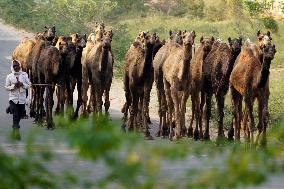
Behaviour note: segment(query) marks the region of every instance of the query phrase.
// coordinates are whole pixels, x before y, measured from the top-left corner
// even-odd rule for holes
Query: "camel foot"
[[[165,138],[169,135],[168,129],[166,128],[165,127],[162,131],[162,137]]]
[[[50,130],[54,130],[55,128],[55,126],[53,122],[49,123],[47,123],[47,129]]]
[[[121,131],[122,133],[126,133],[126,125],[124,123],[121,127]]]
[[[156,137],[160,137],[162,133],[162,131],[160,130],[158,130],[155,135]]]
[[[173,131],[170,131],[169,136],[169,140],[171,140],[172,142],[174,135]]]
[[[267,147],[267,138],[264,136],[262,136],[260,142],[260,147],[265,148]]]
[[[34,111],[30,111],[30,116],[31,118],[35,118],[36,116],[36,112]]]
[[[194,131],[194,135],[193,136],[194,140],[199,140],[200,138],[198,137],[200,137],[198,129],[195,129]]]
[[[234,137],[233,139],[234,135],[234,128],[231,128],[228,132],[228,139],[229,141],[233,141]]]
[[[189,127],[187,131],[187,135],[188,137],[192,137],[193,135],[193,128],[191,127]]]
[[[78,113],[74,113],[74,114],[70,116],[71,121],[72,120],[76,120],[78,117]]]
[[[176,141],[182,138],[182,137],[183,136],[179,135],[176,134],[173,138],[173,139],[171,140]]]
[[[147,122],[148,124],[152,124],[152,123],[149,116],[147,118]]]
[[[216,143],[218,145],[220,145],[225,144],[226,140],[226,137],[221,135],[219,136],[217,136]]]
[[[154,140],[154,138],[149,134],[145,134],[145,138],[144,136],[145,140]]]
[[[203,139],[207,141],[210,141],[210,137],[209,132],[205,132],[204,134],[204,138]]]
[[[186,127],[183,127],[181,132],[181,136],[186,136],[187,135],[187,131]]]

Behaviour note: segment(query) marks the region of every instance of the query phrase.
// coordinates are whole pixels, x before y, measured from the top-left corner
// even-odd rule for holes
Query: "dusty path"
[[[54,171],[59,171],[66,170],[71,172],[75,169],[82,177],[86,176],[94,178],[103,174],[105,170],[103,163],[93,163],[81,159],[76,156],[76,151],[69,149],[62,141],[58,140],[62,131],[59,128],[54,131],[48,131],[42,128],[38,128],[33,125],[31,119],[21,121],[22,129],[21,127],[22,137],[22,141],[15,144],[8,140],[7,137],[10,133],[11,129],[11,116],[8,116],[5,112],[5,108],[7,104],[8,93],[4,90],[4,80],[10,69],[10,56],[13,50],[19,42],[22,37],[25,36],[33,37],[33,34],[20,30],[18,30],[13,27],[5,25],[0,19],[0,86],[0,96],[3,98],[0,98],[0,146],[11,153],[22,153],[24,146],[24,142],[27,138],[29,132],[36,130],[38,134],[36,142],[40,144],[48,144],[59,159],[58,159],[47,166]],[[120,110],[125,100],[122,79],[114,77],[110,93],[111,108],[110,111],[112,117],[119,118],[123,117]],[[176,164],[170,165],[166,164],[163,169],[168,172],[180,173],[188,168],[193,166],[202,167],[198,158],[191,156],[184,160],[187,162],[177,162]],[[157,111],[158,103],[156,96],[156,89],[154,85],[151,93],[150,114],[153,124],[150,125],[152,134],[157,129],[158,121]],[[256,188],[266,188],[273,189],[284,188],[284,181],[283,176],[274,176],[269,179],[267,183],[261,187]],[[188,114],[186,118],[188,123]],[[169,142],[168,140],[164,140],[165,142]],[[75,95],[75,101],[76,99],[76,93]]]

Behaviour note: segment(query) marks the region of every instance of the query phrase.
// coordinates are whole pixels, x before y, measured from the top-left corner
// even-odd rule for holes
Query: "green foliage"
[[[269,17],[264,17],[261,19],[265,27],[265,28],[277,33],[279,28],[278,25],[276,21],[272,16],[267,16]]]
[[[244,3],[246,10],[249,12],[250,16],[255,17],[259,15],[259,14],[263,12],[263,6],[257,1],[245,0]]]

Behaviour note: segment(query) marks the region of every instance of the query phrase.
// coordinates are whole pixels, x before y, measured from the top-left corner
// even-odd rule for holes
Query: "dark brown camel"
[[[242,118],[242,99],[244,99],[245,104],[245,108],[249,117],[249,121],[250,123],[247,135],[249,140],[253,141],[254,120],[253,113],[253,103],[256,98],[258,102],[258,115],[259,121],[257,129],[258,129],[258,134],[256,140],[257,145],[259,134],[263,132],[263,137],[260,143],[266,145],[266,126],[264,123],[264,117],[267,113],[268,109],[267,104],[268,99],[267,94],[269,83],[269,71],[271,62],[273,59],[276,52],[275,46],[270,44],[263,46],[263,63],[258,59],[260,58],[254,55],[258,52],[254,52],[260,48],[256,45],[251,43],[246,43],[239,56],[236,62],[233,70],[230,77],[230,84],[232,96],[232,100],[234,109],[235,131],[235,136],[238,141],[240,138],[240,122]]]
[[[162,68],[163,74],[163,79],[166,97],[168,108],[169,121],[170,127],[170,132],[169,137],[171,140],[173,136],[175,140],[182,137],[182,128],[186,131],[185,126],[185,122],[186,102],[189,96],[190,92],[191,77],[190,70],[190,64],[192,57],[192,46],[194,43],[195,35],[196,37],[195,31],[188,32],[184,31],[182,34],[183,41],[183,45],[177,45],[172,50],[170,54],[163,64]],[[176,126],[175,136],[173,132],[173,127],[172,120],[173,110],[174,112],[174,118]]]
[[[210,139],[209,130],[209,125],[211,114],[211,103],[212,95],[215,94],[218,110],[218,137],[224,137],[223,124],[224,111],[223,113],[225,96],[226,95],[229,87],[229,81],[230,75],[233,69],[234,64],[237,57],[241,51],[242,42],[242,38],[234,39],[228,38],[228,45],[224,42],[218,40],[213,43],[212,49],[207,56],[204,62],[202,70],[202,90],[205,95],[206,107],[206,119],[205,126],[204,139]],[[204,111],[202,106],[200,111]]]
[[[205,102],[204,98],[200,98],[200,93],[204,93],[201,91],[202,87],[202,70],[205,58],[206,58],[211,49],[214,42],[214,37],[209,38],[205,38],[202,36],[200,40],[200,44],[193,57],[191,65],[191,93],[192,107],[192,111],[193,115],[192,118],[193,120],[195,116],[196,124],[196,125],[193,136],[195,140],[202,139],[203,139],[202,122],[203,113],[200,109],[201,106],[202,108]],[[193,130],[192,125],[191,123],[188,129],[188,135],[192,137],[192,132]],[[201,94],[201,97],[204,97],[204,94]]]
[[[113,73],[113,56],[111,50],[111,43],[113,34],[111,30],[107,32],[105,32],[100,42],[97,42],[87,55],[85,60],[82,64],[82,80],[83,86],[82,84],[83,96],[83,110],[82,114],[87,116],[87,101],[88,99],[87,94],[88,86],[90,81],[91,87],[91,92],[93,96],[93,103],[95,110],[95,112],[100,113],[102,112],[102,107],[103,103],[102,99],[103,93],[105,96],[105,104],[104,102],[105,110],[105,115],[109,115],[108,111],[110,106],[109,96],[109,92],[111,85]]]
[[[127,103],[131,102],[130,112],[130,116],[128,122],[128,126],[129,130],[137,129],[138,125],[137,123],[140,119],[138,114],[139,112],[138,106],[140,101],[142,101],[142,124],[145,131],[145,137],[149,139],[153,139],[148,129],[147,118],[147,106],[146,108],[148,102],[147,97],[145,94],[148,93],[148,86],[146,82],[150,76],[152,68],[153,54],[153,50],[155,43],[156,38],[156,34],[149,35],[151,34],[144,32],[141,35],[142,39],[135,41],[131,46],[127,52],[125,56],[125,66],[124,85],[124,89],[126,93],[126,98],[130,97],[127,93],[131,95],[131,100],[127,99],[126,100]]]
[[[79,109],[82,103],[82,66],[81,61],[83,48],[85,48],[87,40],[86,35],[80,35],[76,33],[77,34],[72,34],[71,36],[73,44],[76,46],[76,55],[74,65],[71,69],[70,72],[72,88],[71,89],[71,94],[72,99],[69,100],[73,103],[73,94],[76,84],[77,86],[77,90],[78,94],[77,105],[72,117],[73,118],[77,118],[78,116]]]

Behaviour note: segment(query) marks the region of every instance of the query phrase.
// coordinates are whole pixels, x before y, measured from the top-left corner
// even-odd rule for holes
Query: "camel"
[[[211,103],[212,95],[215,94],[218,110],[218,138],[224,137],[223,124],[224,111],[223,113],[225,96],[226,95],[229,87],[229,78],[231,73],[233,69],[234,64],[237,57],[241,51],[242,42],[242,38],[237,38],[231,39],[229,36],[228,41],[228,45],[224,42],[218,40],[213,43],[212,49],[207,56],[204,61],[202,69],[202,84],[201,89],[205,95],[206,107],[206,119],[205,126],[204,139],[208,140],[210,139],[209,130],[209,123],[211,115]],[[203,112],[203,107],[200,107],[200,111]]]
[[[14,60],[18,60],[20,61],[22,66],[22,70],[28,73],[29,73],[28,66],[28,57],[32,50],[35,45],[35,41],[27,37],[23,37],[21,40],[20,44],[16,47],[12,54],[12,59]]]
[[[105,27],[104,23],[98,23],[96,22],[95,24],[94,33],[90,33],[87,39],[86,47],[84,47],[82,53],[81,62],[86,62],[86,58],[88,54],[94,46],[96,44],[99,42],[101,42],[103,35],[105,31]],[[93,102],[93,97],[92,90],[91,92],[88,104],[88,108],[87,108],[90,113],[91,111],[92,110],[93,110],[94,105],[90,102]],[[85,88],[87,87],[88,89],[88,86],[85,86]],[[77,106],[76,109],[78,108]]]
[[[131,102],[130,111],[130,116],[128,122],[128,128],[130,131],[138,128],[138,121],[140,120],[139,115],[139,111],[138,106],[140,100],[142,112],[141,118],[143,127],[145,130],[144,134],[147,139],[153,139],[148,129],[147,118],[147,107],[148,102],[147,95],[149,92],[148,82],[151,77],[152,64],[153,58],[153,49],[155,44],[156,38],[156,33],[150,35],[149,32],[141,32],[140,35],[140,40],[136,40],[130,47],[127,52],[125,56],[125,62],[124,87],[126,99],[127,103]]]
[[[82,114],[85,115],[87,114],[87,99],[88,101],[87,93],[89,81],[91,85],[91,92],[93,96],[93,103],[95,110],[95,112],[100,113],[102,112],[102,99],[103,93],[105,96],[105,104],[104,102],[105,110],[105,115],[109,115],[108,110],[110,106],[109,96],[109,92],[112,80],[113,72],[113,56],[111,50],[111,43],[113,34],[111,29],[110,31],[105,32],[100,42],[97,42],[87,55],[85,60],[82,63],[82,82],[83,104],[83,110]]]
[[[66,91],[67,95],[66,97],[67,105],[70,106],[73,104],[73,94],[71,91],[71,69],[74,67],[76,55],[76,47],[73,43],[71,37],[61,36],[60,36],[57,41],[56,47],[59,51],[60,52],[61,64],[61,68],[60,68],[64,74],[61,78],[62,79],[61,83],[63,83],[63,85],[56,88],[57,97],[58,97],[57,105],[55,113],[64,113],[64,108],[65,96],[64,94]]]
[[[252,43],[246,43],[240,54],[238,59],[236,61],[235,66],[231,74],[230,79],[230,87],[232,95],[232,100],[234,111],[235,129],[234,133],[237,140],[241,139],[240,138],[240,121],[242,118],[242,99],[244,99],[246,111],[249,117],[249,121],[250,123],[247,135],[249,141],[253,141],[254,120],[253,113],[253,103],[256,98],[258,102],[258,114],[259,122],[257,127],[258,131],[258,134],[256,138],[256,145],[258,142],[259,136],[263,131],[263,136],[260,144],[266,145],[266,124],[264,124],[265,120],[264,116],[267,114],[268,108],[268,98],[267,91],[269,91],[269,71],[271,62],[273,59],[276,52],[275,45],[267,44],[262,47],[262,62],[260,61],[259,56],[254,56],[257,55],[260,47]],[[232,133],[233,128],[229,131]],[[228,136],[232,138],[232,134]]]
[[[51,45],[50,45],[45,48],[41,54],[41,55],[38,60],[39,63],[36,66],[37,74],[37,78],[38,82],[42,84],[46,84],[46,87],[40,86],[40,91],[44,91],[45,88],[46,88],[46,97],[45,101],[46,113],[47,127],[48,129],[52,129],[54,128],[54,124],[52,116],[52,108],[54,103],[53,99],[54,85],[58,82],[61,86],[65,83],[61,82],[63,81],[62,77],[65,73],[61,71],[60,67],[62,67],[61,63],[61,59],[59,50],[55,47]],[[39,104],[43,104],[43,98],[44,97],[40,96],[39,100]],[[43,95],[43,93],[40,93],[40,95]],[[61,81],[60,83],[57,81]]]
[[[258,45],[251,45],[251,43],[249,39],[248,39],[246,43],[247,45],[250,44],[250,46],[253,50],[253,53],[256,58],[262,63],[263,61],[263,53],[262,49],[267,45],[270,45],[272,39],[270,31],[268,31],[265,33],[263,33],[259,30],[257,33]],[[248,111],[245,107],[244,113],[241,120],[241,125],[240,127],[244,129],[246,131],[247,127],[248,115]],[[232,140],[234,135],[234,130],[233,125],[234,119],[232,122],[231,128],[228,133],[228,137],[231,141]],[[267,109],[264,121],[265,127],[267,126],[269,114],[268,110]],[[266,104],[267,102],[266,107],[268,107],[268,100],[270,92],[269,91],[269,85],[266,90],[265,93],[267,99]],[[246,132],[245,133],[245,138],[247,138],[247,135],[248,131]],[[239,140],[239,136],[238,138],[235,134],[236,140]]]
[[[195,35],[196,37],[195,31],[187,32],[189,31],[184,31],[182,34],[183,41],[183,45],[176,45],[172,50],[170,54],[163,64],[162,66],[164,87],[165,89],[166,99],[168,107],[169,115],[170,132],[169,136],[170,140],[175,139],[182,137],[182,129],[185,128],[185,120],[186,102],[189,96],[190,92],[190,86],[191,78],[190,69],[191,65],[190,64],[192,56],[192,46],[194,43]],[[174,110],[174,116],[176,125],[176,129],[175,134],[173,132],[172,115]]]
[[[150,94],[152,87],[154,79],[153,71],[155,70],[151,69],[150,78],[147,78],[147,82],[146,82],[148,86],[146,87],[148,88],[147,93],[147,97],[146,97],[148,102],[147,103],[146,107],[147,116],[146,114],[148,124],[151,124],[151,122],[149,114],[149,110]],[[128,113],[129,108],[131,104],[131,98],[130,93],[127,89],[125,94],[126,96],[126,101],[121,111],[124,115],[122,119],[124,123],[127,121]],[[165,40],[162,40],[162,42],[158,36],[156,36],[155,43],[153,49],[153,59],[157,53],[162,46],[165,45]],[[134,40],[139,42],[140,41],[143,45],[144,41],[142,32],[141,31],[138,36],[138,37]]]
[[[85,35],[80,35],[77,33],[75,34],[71,34],[72,42],[75,45],[76,49],[76,55],[74,65],[71,69],[70,71],[71,81],[71,94],[73,94],[76,84],[77,86],[77,90],[78,94],[77,105],[75,110],[72,116],[73,119],[78,117],[78,115],[79,109],[82,103],[82,66],[81,61],[83,49],[86,47],[87,38],[85,33]],[[69,100],[73,103],[73,95],[71,95],[72,99]]]
[[[200,98],[200,93],[201,93],[201,97],[204,97],[204,95],[202,91],[201,92],[202,87],[202,70],[204,62],[205,59],[210,51],[215,40],[214,37],[204,37],[202,36],[200,40],[200,44],[194,55],[191,63],[191,67],[190,71],[191,75],[191,89],[192,111],[192,120],[188,129],[188,136],[193,136],[195,140],[202,139],[203,139],[202,122],[203,113],[200,109],[200,107],[203,107],[204,103],[204,98]],[[195,116],[196,124],[194,132],[193,134],[193,132],[192,123]]]
[[[33,84],[38,84],[37,75],[38,77],[37,71],[37,67],[39,57],[40,58],[41,54],[45,48],[46,48],[50,45],[52,45],[52,42],[55,37],[55,27],[50,27],[52,28],[45,27],[45,31],[42,33],[37,33],[34,40],[35,44],[30,53],[28,54],[27,59],[27,68],[30,79]],[[45,113],[42,104],[39,104],[39,97],[42,96],[41,93],[43,94],[45,90],[40,90],[40,86],[33,86],[32,89],[32,93],[31,95],[32,99],[30,107],[30,117],[35,117],[35,120],[37,123],[39,116],[42,117]],[[43,115],[38,115],[40,111],[41,113]]]
[[[182,35],[181,31],[176,32],[172,32],[170,29],[169,33],[169,37],[170,36],[166,44],[159,50],[154,58],[153,62],[154,74],[154,79],[156,83],[157,93],[159,104],[159,111],[158,109],[160,119],[158,132],[156,134],[157,138],[158,137],[162,135],[164,137],[168,136],[168,128],[166,122],[166,113],[167,109],[166,104],[166,99],[163,80],[163,73],[162,68],[165,61],[171,53],[171,51],[177,47],[177,46],[182,45]]]

